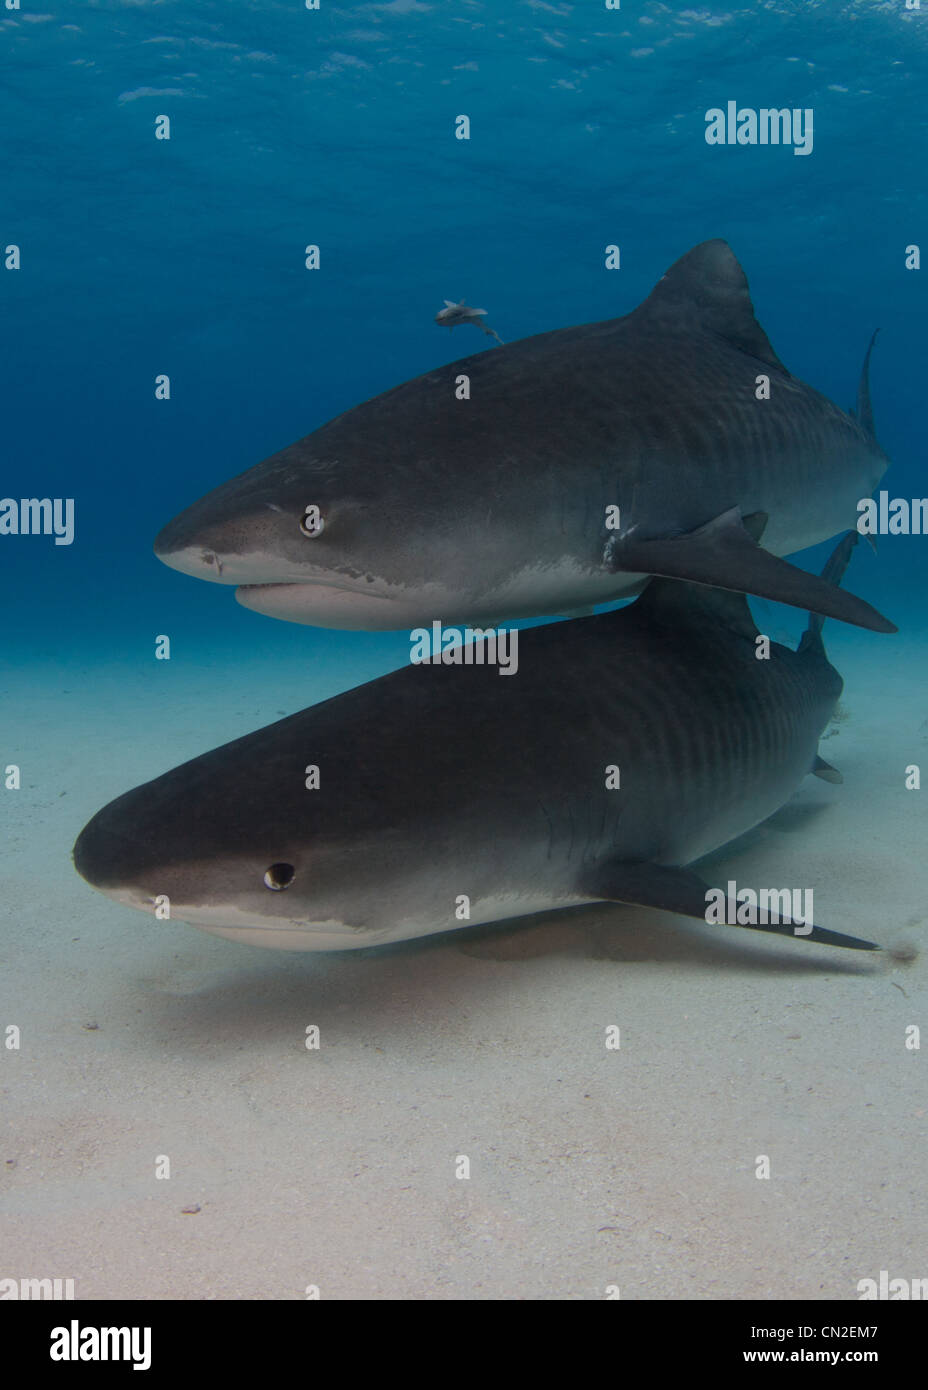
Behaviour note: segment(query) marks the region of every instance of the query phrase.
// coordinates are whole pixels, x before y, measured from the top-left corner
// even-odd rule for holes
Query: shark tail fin
[[[852,553],[859,539],[859,533],[854,530],[848,532],[837,545],[824,566],[821,577],[829,583],[839,587]],[[822,614],[812,612],[809,617],[809,624],[801,639],[798,651],[814,649],[824,655],[822,632],[824,618]]]
[[[858,389],[856,410],[854,414],[859,423],[872,441],[876,442],[876,436],[869,384],[869,368],[871,356],[880,329],[876,329],[873,333],[864,358]]]

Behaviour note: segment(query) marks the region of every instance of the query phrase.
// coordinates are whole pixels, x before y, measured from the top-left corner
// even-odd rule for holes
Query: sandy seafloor
[[[327,1299],[600,1299],[616,1284],[623,1298],[854,1299],[861,1278],[924,1276],[928,1214],[923,1202],[927,1050],[906,1050],[905,1027],[928,1022],[925,952],[908,964],[631,909],[599,907],[362,952],[318,955],[263,951],[124,909],[92,891],[72,871],[69,848],[82,825],[106,800],[190,757],[302,707],[337,688],[312,667],[310,632],[305,663],[248,664],[240,647],[201,651],[196,661],[40,662],[2,680],[13,733],[2,760],[22,762],[24,788],[0,799],[10,851],[2,897],[2,1023],[21,1027],[21,1049],[2,1051],[2,1276],[74,1278],[77,1298],[301,1299],[311,1284]],[[928,873],[922,793],[904,790],[904,767],[928,754],[927,655],[914,641],[855,633],[828,623],[828,651],[845,678],[844,717],[821,747],[846,778],[839,788],[810,777],[793,803],[705,866],[713,882],[814,886],[818,922],[893,946],[925,946]],[[171,1157],[171,1180],[154,1179],[156,1155]],[[308,1024],[321,1027],[320,1051],[303,1046]],[[621,1026],[621,1050],[604,1047],[609,1024]],[[470,1179],[455,1178],[456,1155],[470,1157]],[[770,1180],[754,1176],[759,1154],[770,1156]]]

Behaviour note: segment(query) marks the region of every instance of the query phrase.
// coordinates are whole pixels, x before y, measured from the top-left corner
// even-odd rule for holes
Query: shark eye
[[[318,505],[312,504],[306,506],[300,521],[300,530],[306,536],[312,538],[317,537],[325,530],[325,520]]]
[[[273,863],[266,871],[263,879],[265,886],[274,891],[280,891],[289,887],[293,880],[295,871],[293,865],[283,862]]]

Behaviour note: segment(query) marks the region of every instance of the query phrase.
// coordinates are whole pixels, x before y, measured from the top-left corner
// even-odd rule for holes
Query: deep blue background
[[[39,538],[0,539],[5,653],[22,662],[78,646],[86,657],[151,660],[153,634],[167,631],[176,642],[337,660],[355,651],[386,670],[407,655],[405,636],[329,633],[274,622],[238,608],[231,591],[171,573],[151,557],[152,536],[181,507],[361,399],[487,343],[468,327],[448,334],[432,322],[445,297],[485,307],[504,340],[629,311],[688,246],[711,236],[727,237],[748,272],[758,316],[788,368],[847,406],[871,329],[884,329],[872,371],[879,437],[895,461],[886,483],[893,495],[922,495],[925,273],[904,270],[904,246],[928,240],[925,191],[928,16],[895,3],[631,4],[616,12],[597,4],[395,0],[389,4],[218,3],[63,3],[26,11],[0,13],[4,155],[0,242],[21,245],[23,269],[0,272],[3,408],[0,495],[75,496],[78,538],[70,549]],[[815,148],[807,158],[784,148],[714,148],[705,143],[705,110],[734,98],[740,105],[813,107]],[[924,538],[883,539],[879,557],[858,556],[851,585],[914,633],[923,619]],[[322,245],[322,271],[302,268],[306,243]],[[620,243],[623,270],[603,269],[603,247]],[[171,403],[154,401],[154,377],[171,374]],[[471,141],[453,139],[454,116],[471,116]],[[172,118],[171,142],[154,140],[154,118]]]

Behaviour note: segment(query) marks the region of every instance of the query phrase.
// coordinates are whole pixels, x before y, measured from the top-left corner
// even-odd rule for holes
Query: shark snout
[[[72,853],[75,869],[91,887],[124,904],[150,912],[160,897],[187,897],[197,880],[197,858],[188,854],[188,846],[195,831],[194,815],[183,815],[184,805],[175,798],[163,800],[152,793],[152,783],[135,788],[107,804],[91,818],[78,835]],[[187,803],[196,802],[191,793]]]
[[[144,842],[127,834],[120,829],[117,817],[112,814],[112,802],[91,819],[78,836],[73,849],[73,861],[78,873],[95,889],[123,901],[131,901],[133,906],[146,907],[153,901],[154,893],[146,886],[145,879],[157,869]]]
[[[219,518],[204,516],[201,504],[196,504],[164,527],[154,540],[154,554],[168,567],[193,577],[231,586],[303,582],[326,582],[329,567],[318,563],[323,554],[318,541],[305,537],[284,509],[267,506]]]
[[[224,580],[225,561],[214,549],[198,545],[169,550],[159,550],[156,542],[155,552],[159,559],[170,568],[191,576],[221,583],[226,582],[234,584],[235,580]]]
[[[170,829],[166,835],[136,807],[135,793],[128,794],[103,808],[82,830],[74,845],[73,862],[78,872],[90,886],[121,905],[166,918],[176,916],[189,921],[221,884],[222,870],[211,871],[208,853],[202,861],[178,858],[174,832]]]
[[[303,856],[288,852],[224,853],[220,846],[198,844],[196,856],[186,861],[176,853],[181,838],[189,844],[197,835],[194,824],[179,824],[160,832],[152,820],[132,820],[136,793],[128,793],[99,812],[80,833],[73,849],[74,867],[89,884],[115,902],[166,920],[179,920],[240,942],[283,949],[318,950],[352,949],[373,943],[377,934],[344,921],[338,909],[316,904],[309,888],[313,879]]]
[[[231,558],[227,538],[210,533],[210,529],[188,524],[183,514],[167,524],[159,533],[154,542],[154,554],[168,567],[195,577],[221,583],[235,583],[239,581],[225,577],[227,566]]]

